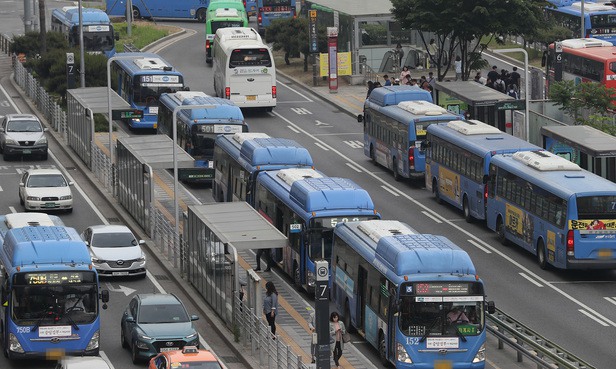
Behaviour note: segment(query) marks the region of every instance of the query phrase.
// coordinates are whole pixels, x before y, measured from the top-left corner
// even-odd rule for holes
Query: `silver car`
[[[36,116],[29,114],[9,114],[4,117],[0,117],[0,152],[2,152],[5,160],[15,156],[40,156],[46,161],[48,157],[48,143],[45,131],[47,131]]]
[[[142,240],[137,240],[129,228],[123,225],[95,225],[87,228],[81,235],[82,239],[85,241],[89,248],[93,264],[100,276],[138,276],[142,278],[146,276],[146,259],[140,245],[145,242]]]
[[[100,357],[96,356],[76,357],[67,356],[60,360],[56,365],[55,369],[110,369],[111,367],[108,362],[104,359]]]

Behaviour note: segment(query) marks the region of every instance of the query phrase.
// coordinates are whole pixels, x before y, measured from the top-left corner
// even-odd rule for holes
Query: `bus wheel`
[[[196,16],[197,20],[200,22],[205,23],[206,21],[206,10],[205,8],[201,8],[197,11]]]
[[[379,344],[378,348],[379,354],[380,359],[383,365],[387,365],[388,363],[386,347],[385,336],[382,331],[379,334]]]
[[[544,244],[542,240],[538,240],[537,251],[537,260],[540,267],[540,268],[545,270],[548,269],[548,265],[547,261],[546,252]]]
[[[293,267],[293,272],[294,282],[298,289],[299,288],[301,287],[301,278],[300,273],[299,266],[295,261]]]
[[[440,196],[438,185],[436,179],[433,179],[432,188],[433,193],[438,204],[442,204],[442,200]]]
[[[505,233],[505,226],[503,222],[501,217],[499,216],[497,220],[497,224],[496,229],[497,233],[497,237],[499,241],[502,245],[507,246],[508,244]]]
[[[370,158],[372,161],[374,165],[378,165],[375,154],[374,149],[374,148],[371,144],[370,149]]]
[[[394,179],[396,181],[400,181],[401,179],[401,177],[399,173],[398,174],[397,161],[394,157],[393,159],[392,162],[392,167]]]
[[[471,214],[470,209],[468,202],[468,199],[466,195],[464,195],[463,200],[463,211],[466,222],[471,223],[473,222],[473,218]]]
[[[141,17],[141,15],[139,9],[135,6],[133,6],[133,19],[140,19]]]

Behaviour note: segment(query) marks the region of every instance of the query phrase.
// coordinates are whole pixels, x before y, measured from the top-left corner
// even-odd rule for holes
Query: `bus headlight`
[[[13,352],[22,353],[24,353],[24,350],[18,340],[16,336],[12,333],[10,333],[9,336],[9,350]]]
[[[315,285],[315,276],[314,272],[310,271],[307,271],[307,285],[311,287],[314,287]]]
[[[412,364],[413,363],[404,346],[400,343],[396,343],[396,359],[401,362],[406,363]]]
[[[99,342],[100,334],[98,330],[93,334],[93,335],[88,344],[86,348],[86,350],[93,350],[98,348],[99,346]]]
[[[474,363],[484,362],[485,360],[485,342],[484,345],[483,343],[475,356],[473,360],[473,364]]]

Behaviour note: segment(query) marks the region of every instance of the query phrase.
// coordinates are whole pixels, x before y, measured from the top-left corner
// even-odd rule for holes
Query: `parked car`
[[[222,366],[213,353],[207,350],[200,350],[196,347],[192,346],[186,346],[181,350],[163,352],[152,358],[149,363],[148,369],[161,369],[184,368],[222,369]]]
[[[58,169],[30,169],[25,171],[21,178],[19,185],[19,194],[20,204],[23,205],[26,211],[64,210],[71,213],[73,209],[73,198],[71,188],[73,182],[68,181],[64,175]]]
[[[85,356],[81,357],[75,356],[66,356],[57,363],[54,369],[112,369],[111,365],[104,359],[98,356]]]
[[[160,353],[175,350],[179,350],[187,346],[199,347],[199,336],[192,322],[198,319],[198,316],[188,314],[182,302],[173,294],[138,294],[133,297],[122,316],[121,321],[121,341],[122,347],[130,349],[133,363],[137,363],[143,360],[147,360]]]
[[[30,156],[39,155],[46,161],[48,157],[48,142],[45,132],[47,131],[36,116],[29,114],[9,114],[1,118],[0,127],[0,151],[3,155],[4,159],[7,160],[11,157],[16,156]]]
[[[82,232],[81,236],[88,246],[92,258],[92,262],[100,276],[133,276],[146,277],[146,259],[141,247],[144,242],[143,240],[138,240],[127,226],[121,225],[95,225],[87,228]]]

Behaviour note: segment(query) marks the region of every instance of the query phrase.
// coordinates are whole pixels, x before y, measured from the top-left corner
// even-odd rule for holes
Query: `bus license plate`
[[[608,258],[612,258],[612,250],[610,249],[600,249],[598,253],[599,257],[604,259]]]
[[[246,100],[248,100],[252,101],[256,100],[256,95],[247,95],[246,98]]]

